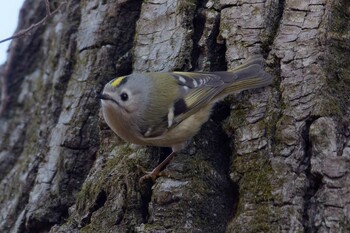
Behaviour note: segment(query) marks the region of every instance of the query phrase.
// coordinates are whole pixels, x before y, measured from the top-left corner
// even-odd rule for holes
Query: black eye
[[[127,101],[128,99],[129,98],[127,93],[124,92],[120,94],[120,97],[122,101]]]

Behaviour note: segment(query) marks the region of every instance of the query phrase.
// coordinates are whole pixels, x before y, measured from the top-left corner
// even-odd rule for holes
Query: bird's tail
[[[249,59],[243,64],[239,66],[234,69],[227,72],[219,72],[224,82],[228,84],[224,89],[220,96],[225,96],[231,93],[237,92],[245,90],[258,88],[266,86],[272,84],[273,78],[271,75],[264,70],[264,66],[265,60],[261,57],[254,57]]]

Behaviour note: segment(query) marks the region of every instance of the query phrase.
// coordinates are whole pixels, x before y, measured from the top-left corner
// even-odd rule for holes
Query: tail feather
[[[273,78],[271,75],[264,70],[264,59],[259,57],[254,58],[250,59],[245,63],[228,72],[218,72],[222,79],[227,85],[221,93],[221,97],[227,95],[231,93],[252,89],[268,86],[268,85],[272,84]]]
[[[248,58],[244,63],[236,67],[232,70],[229,70],[233,72],[235,71],[239,71],[237,70],[243,69],[251,65],[256,64],[262,66],[264,66],[265,62],[265,59],[263,57],[259,56],[255,56]]]

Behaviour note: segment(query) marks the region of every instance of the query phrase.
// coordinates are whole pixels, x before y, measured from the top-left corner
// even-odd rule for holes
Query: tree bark
[[[0,120],[0,232],[244,232],[350,232],[350,125],[350,3],[346,0],[278,0],[241,1],[237,0],[149,0],[89,1],[69,0],[64,9],[43,26],[26,36],[12,41],[6,63],[2,68],[2,82],[9,94],[9,102]],[[133,72],[187,70],[215,71],[231,69],[253,54],[260,54],[267,58],[267,69],[274,77],[274,84],[268,87],[232,95],[216,106],[210,119],[184,150],[171,162],[154,184],[139,184],[139,178],[143,175],[138,166],[151,170],[168,151],[164,149],[138,147],[122,142],[106,125],[100,113],[100,104],[95,95],[111,79]],[[18,30],[26,28],[45,17],[45,5],[43,1],[26,0],[21,11]],[[52,0],[50,8],[54,9],[60,4]]]

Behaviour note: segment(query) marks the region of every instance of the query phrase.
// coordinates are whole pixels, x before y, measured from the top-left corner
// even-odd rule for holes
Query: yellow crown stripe
[[[125,79],[126,76],[123,76],[118,78],[114,81],[113,81],[111,85],[114,87],[116,87],[120,84],[123,79]]]

